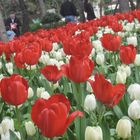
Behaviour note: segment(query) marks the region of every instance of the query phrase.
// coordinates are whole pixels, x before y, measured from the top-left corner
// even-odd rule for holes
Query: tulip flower
[[[16,106],[21,104],[25,102],[28,96],[28,84],[26,80],[21,76],[17,74],[13,74],[12,76],[3,78],[1,81],[0,85],[1,91],[1,95],[3,100],[9,104],[14,105]]]
[[[96,74],[95,77],[95,81],[89,80],[89,81],[91,85],[95,96],[97,100],[98,100],[109,107],[112,107],[118,103],[124,94],[125,92],[125,86],[124,84],[120,84],[112,85],[109,81],[105,79],[104,75],[100,74]]]
[[[69,64],[63,65],[62,68],[63,71],[66,76],[71,80],[77,83],[83,82],[87,81],[90,76],[91,76],[94,66],[94,62],[87,57],[82,58],[78,57],[76,57],[72,56],[70,59],[70,60]]]
[[[119,120],[116,127],[116,131],[119,137],[120,137],[125,139],[131,137],[131,128],[132,126],[130,120],[126,118],[123,118]]]
[[[62,70],[58,70],[57,66],[53,65],[48,65],[44,67],[41,69],[41,72],[45,77],[48,81],[51,81],[55,83],[62,77]]]
[[[57,136],[63,135],[65,132],[69,124],[78,116],[82,117],[83,115],[83,113],[79,111],[76,111],[69,115],[70,107],[70,103],[68,99],[62,94],[54,94],[56,95],[52,95],[48,100],[44,99],[41,98],[36,101],[32,108],[31,116],[33,121],[38,127],[41,131],[42,134],[47,137],[50,138]]]
[[[34,122],[29,121],[27,122],[25,122],[25,127],[27,134],[27,135],[31,136],[35,135],[36,131],[35,127],[33,123]]]
[[[140,119],[140,101],[138,100],[134,100],[129,106],[128,110],[128,114],[131,119],[136,120]]]
[[[116,51],[120,48],[121,42],[121,37],[120,36],[116,36],[109,33],[106,33],[106,35],[105,33],[101,39],[102,44],[105,49],[109,51]]]
[[[127,46],[121,46],[120,49],[120,54],[119,52],[121,62],[124,64],[129,64],[134,63],[134,62],[136,55],[136,49],[133,45],[129,45]]]

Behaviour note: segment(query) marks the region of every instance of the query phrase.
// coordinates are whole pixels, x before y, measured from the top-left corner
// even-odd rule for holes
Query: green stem
[[[84,83],[83,86],[81,82],[81,84],[72,82],[72,86],[74,95],[77,103],[77,109],[80,109],[78,110],[83,111],[84,99]],[[85,117],[81,117],[83,118],[77,118],[75,122],[76,133],[77,135],[77,140],[84,140],[85,138],[85,132],[86,122]]]
[[[17,105],[16,107],[16,114],[18,125],[18,130],[20,130],[21,124],[20,115],[20,111]]]
[[[135,74],[136,82],[140,84],[140,80],[139,67],[137,65],[135,68]]]

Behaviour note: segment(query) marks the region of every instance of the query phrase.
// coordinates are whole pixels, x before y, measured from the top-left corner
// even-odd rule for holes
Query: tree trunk
[[[125,12],[130,11],[129,4],[129,0],[118,0],[119,2],[119,10],[121,13]]]
[[[77,0],[78,4],[79,14],[80,18],[80,22],[85,22],[84,8],[84,1],[82,0]]]
[[[140,0],[137,0],[137,3],[136,8],[139,9],[140,9]]]
[[[25,4],[24,0],[19,0],[20,7],[22,12],[23,24],[23,33],[24,33],[28,31],[29,31],[29,15],[26,7]]]
[[[44,17],[46,14],[46,9],[45,5],[44,0],[38,0],[41,12],[41,17]]]
[[[7,42],[8,40],[6,33],[6,31],[3,19],[1,9],[0,12],[0,37],[2,41]]]

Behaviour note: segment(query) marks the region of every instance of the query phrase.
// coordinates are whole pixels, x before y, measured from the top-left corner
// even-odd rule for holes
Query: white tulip
[[[134,25],[136,24],[133,23],[127,23],[124,27],[123,25],[123,29],[127,31],[128,32],[133,30],[134,29]]]
[[[40,59],[39,57],[39,62],[43,63],[45,66],[47,64],[50,58],[49,55],[46,54],[44,55],[45,54],[41,55]]]
[[[25,122],[25,127],[27,134],[27,135],[31,136],[35,135],[36,131],[35,127],[33,123],[34,122],[29,121],[27,122]]]
[[[136,54],[135,61],[134,59],[134,63],[136,66],[140,66],[140,54]]]
[[[32,98],[34,94],[34,92],[32,88],[30,86],[28,89],[28,99]]]
[[[89,112],[92,111],[94,111],[96,107],[96,100],[94,94],[90,94],[92,95],[87,95],[84,102],[84,109]]]
[[[52,58],[48,60],[48,65],[59,65],[59,64],[58,60]]]
[[[126,72],[121,71],[117,71],[116,80],[117,83],[121,83],[125,84],[126,82],[127,75]]]
[[[92,42],[93,48],[95,48],[96,52],[103,52],[103,49],[102,44],[100,40],[95,40],[93,41]]]
[[[57,60],[62,60],[62,56],[61,52],[57,51],[59,52],[56,52],[55,57]]]
[[[93,92],[93,90],[91,85],[88,81],[86,84],[86,90],[91,93]]]
[[[127,37],[127,43],[130,44],[134,45],[136,48],[137,44],[137,37],[135,36],[130,36],[132,37]]]
[[[99,30],[98,31],[96,34],[97,37],[100,38],[103,36],[103,32]]]
[[[37,97],[41,98],[40,97],[41,93],[45,91],[45,88],[44,87],[40,87],[38,88],[37,89]]]
[[[140,119],[140,101],[138,100],[134,100],[129,106],[128,110],[128,114],[131,119],[135,120]]]
[[[107,26],[106,25],[104,33],[109,33],[114,34],[114,31],[110,28]]]
[[[41,91],[40,98],[46,99],[47,100],[50,96],[50,94],[46,91],[42,92]]]
[[[126,118],[123,118],[119,120],[116,127],[116,131],[118,136],[125,139],[131,137],[131,126],[132,128],[130,120]]]
[[[2,121],[0,125],[1,125],[2,129],[4,134],[9,131],[9,129],[13,131],[14,131],[14,123],[13,119],[9,118],[10,117],[5,117]]]
[[[131,99],[134,100],[140,100],[140,84],[134,83],[135,84],[131,84],[128,88],[127,91],[129,94]]]
[[[56,50],[60,49],[59,48],[59,46],[57,42],[55,42],[51,45],[53,45],[53,49]]]
[[[126,72],[127,76],[130,76],[131,74],[131,70],[130,66],[122,64],[121,66],[118,66],[118,71],[125,72]]]
[[[95,127],[88,126],[85,131],[85,140],[103,140],[103,135],[102,130],[99,126]]]
[[[1,135],[1,140],[11,140],[10,137],[10,132],[9,131],[7,132],[6,133]],[[21,136],[19,132],[17,132],[13,131],[19,140],[21,140]]]
[[[103,65],[105,60],[105,57],[103,53],[98,53],[96,57],[96,63],[99,65]]]
[[[5,65],[8,72],[8,73],[13,74],[13,63],[9,62],[10,63],[6,63],[6,65]]]

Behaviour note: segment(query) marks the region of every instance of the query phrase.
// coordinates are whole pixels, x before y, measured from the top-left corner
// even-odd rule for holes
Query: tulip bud
[[[132,84],[128,87],[127,91],[129,94],[131,99],[133,100],[137,99],[135,100],[140,100],[140,85],[136,83],[133,84]]]
[[[130,120],[126,118],[123,118],[119,120],[116,127],[116,131],[118,136],[125,139],[131,137],[131,126],[132,128]]]
[[[28,89],[28,99],[32,98],[34,94],[34,92],[32,88],[30,86]]]
[[[93,92],[93,90],[91,85],[88,81],[86,85],[86,90],[91,93]]]
[[[130,76],[131,74],[131,70],[130,66],[122,64],[121,66],[118,66],[118,71],[126,72],[127,76]]]
[[[94,111],[96,107],[96,100],[94,94],[90,94],[92,95],[87,95],[84,102],[84,107],[86,111],[91,112],[89,111]]]
[[[117,70],[116,81],[118,83],[120,83],[125,84],[126,82],[127,75],[126,72],[118,71]]]
[[[27,135],[31,136],[35,135],[36,131],[34,124],[30,121],[26,122],[25,123],[25,127],[27,134]]]
[[[104,54],[102,53],[98,53],[96,57],[96,63],[99,65],[103,65],[105,60]]]
[[[45,91],[40,94],[40,98],[43,98],[47,100],[50,96],[50,94],[46,91]]]
[[[95,127],[92,127],[88,126],[85,131],[85,140],[103,140],[103,137],[102,130],[99,126]]]
[[[137,37],[135,36],[130,36],[132,37],[127,37],[127,43],[130,44],[134,45],[136,48],[137,44]]]
[[[9,62],[10,63],[6,63],[6,67],[7,71],[11,74],[13,74],[13,63]]]
[[[138,100],[134,100],[129,106],[128,110],[128,114],[131,119],[135,120],[140,119],[140,101]]]
[[[134,63],[136,66],[140,66],[140,54],[136,54],[135,61],[134,59]]]
[[[60,49],[59,48],[59,46],[57,42],[55,42],[51,45],[53,45],[53,49],[56,50]]]

